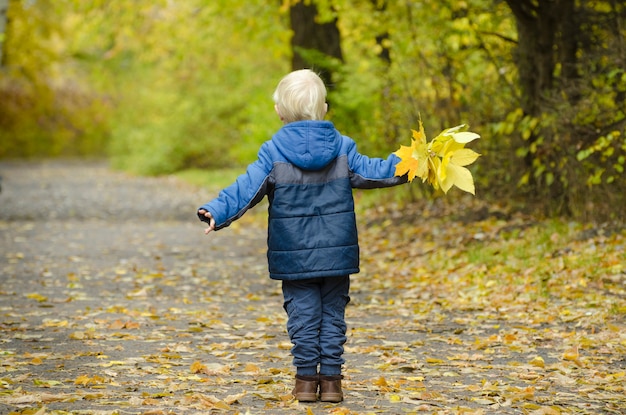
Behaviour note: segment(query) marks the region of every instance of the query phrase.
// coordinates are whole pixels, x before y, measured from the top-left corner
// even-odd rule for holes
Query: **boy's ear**
[[[276,103],[274,106],[275,111],[279,117],[281,121],[285,122],[284,121],[284,120],[282,116],[279,111],[278,106]]]

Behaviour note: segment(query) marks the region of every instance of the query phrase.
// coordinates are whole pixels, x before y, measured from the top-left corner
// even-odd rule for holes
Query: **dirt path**
[[[193,215],[197,206],[210,198],[215,191],[196,189],[172,179],[133,178],[108,170],[104,164],[77,162],[13,163],[0,163],[3,180],[0,206],[0,413],[155,414],[225,413],[234,414],[359,414],[452,413],[501,414],[619,413],[625,408],[623,382],[604,388],[585,388],[578,379],[597,375],[596,383],[623,378],[626,365],[623,356],[610,359],[614,371],[600,373],[576,367],[547,371],[558,360],[544,331],[553,329],[548,323],[516,328],[516,320],[476,310],[456,313],[439,309],[436,299],[428,298],[428,291],[399,293],[397,287],[369,284],[368,275],[355,277],[349,314],[350,338],[346,351],[346,401],[341,404],[299,404],[290,398],[293,374],[279,284],[266,277],[263,207],[236,223],[228,230],[207,238]],[[394,307],[403,297],[423,300],[424,309]],[[523,347],[535,337],[542,337],[543,345]],[[619,353],[620,337],[606,339]],[[573,324],[558,328],[559,333],[573,330]]]

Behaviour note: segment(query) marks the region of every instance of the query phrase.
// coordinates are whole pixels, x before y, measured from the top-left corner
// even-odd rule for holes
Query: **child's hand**
[[[198,214],[199,216],[203,216],[210,220],[206,221],[207,222],[209,226],[204,230],[205,234],[208,234],[215,229],[215,221],[211,213],[203,209],[199,209]]]

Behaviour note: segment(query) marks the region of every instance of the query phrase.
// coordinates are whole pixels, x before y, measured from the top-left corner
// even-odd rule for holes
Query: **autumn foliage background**
[[[407,144],[421,114],[428,137],[463,122],[483,137],[477,150],[483,156],[472,168],[480,199],[515,201],[516,206],[544,214],[568,215],[585,220],[623,220],[624,202],[626,59],[624,3],[611,1],[555,2],[476,0],[440,2],[398,2],[349,0],[289,1],[154,1],[2,0],[0,8],[6,10],[0,78],[0,158],[67,156],[108,157],[114,167],[142,174],[157,175],[192,169],[238,168],[254,159],[259,144],[281,125],[272,110],[271,93],[278,80],[295,66],[306,64],[328,75],[332,119],[343,132],[356,139],[363,152],[381,156]],[[438,196],[426,188],[397,190],[397,197],[406,200]],[[310,45],[319,34],[335,36]],[[331,42],[334,50],[319,51]]]
[[[3,190],[0,199],[0,330],[0,405],[26,415],[73,405],[112,414],[116,405],[153,414],[170,408],[190,411],[269,410],[276,414],[312,413],[289,398],[293,380],[278,286],[266,276],[264,209],[255,209],[217,238],[196,241],[194,208],[207,197],[230,183],[280,125],[270,97],[282,75],[305,64],[321,72],[329,84],[330,119],[368,155],[383,156],[409,145],[421,118],[427,138],[462,123],[481,138],[470,143],[460,166],[472,172],[475,197],[452,186],[446,195],[421,180],[392,189],[356,193],[363,271],[354,278],[348,317],[351,323],[345,406],[317,409],[336,414],[379,413],[525,413],[536,415],[625,412],[626,218],[626,6],[620,1],[453,0],[449,1],[298,0],[0,0],[0,160]],[[175,205],[146,216],[145,201],[157,206]],[[22,158],[47,162],[20,164]]]

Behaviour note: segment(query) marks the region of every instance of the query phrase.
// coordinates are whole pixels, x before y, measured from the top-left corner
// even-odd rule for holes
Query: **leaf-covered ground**
[[[102,164],[54,163],[0,163],[3,187],[0,200],[0,414],[413,414],[626,414],[626,235],[622,229],[531,218],[469,198],[398,207],[387,203],[361,213],[362,272],[353,276],[344,386],[347,400],[339,404],[301,404],[292,400],[293,374],[279,283],[270,280],[266,274],[264,210],[261,206],[228,229],[205,237],[194,215],[196,207],[213,196],[215,189],[197,189],[171,179],[138,179],[111,172]]]

